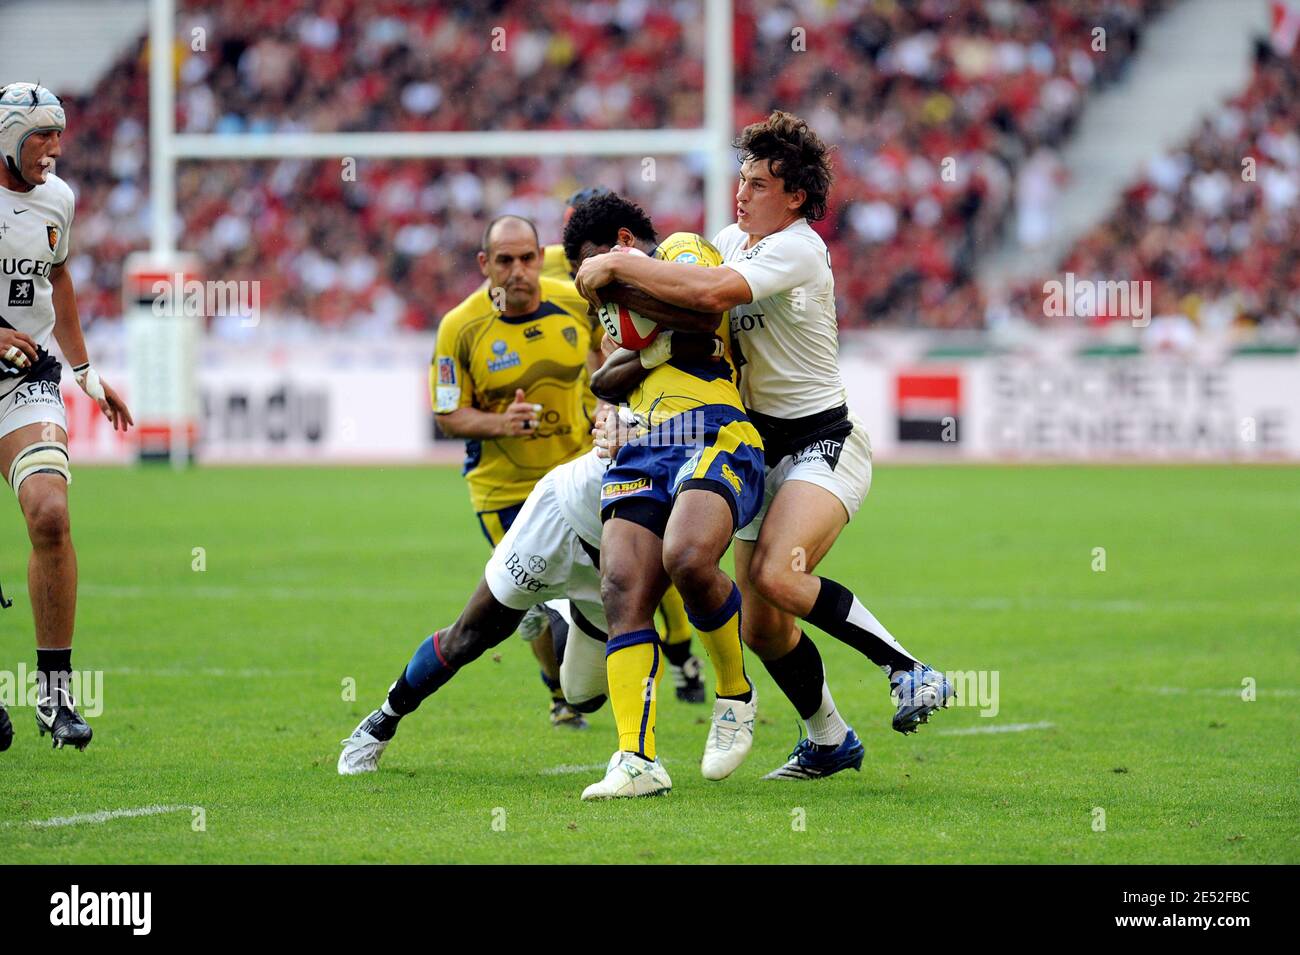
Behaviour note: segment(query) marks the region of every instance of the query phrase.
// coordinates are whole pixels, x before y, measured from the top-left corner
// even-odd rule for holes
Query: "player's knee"
[[[642,585],[644,573],[638,573],[631,567],[615,565],[607,569],[603,567],[600,588],[602,602],[607,613],[612,615],[611,627],[615,620],[625,616],[636,616],[636,609],[632,606]]]
[[[714,554],[714,546],[703,540],[687,539],[674,542],[672,546],[666,547],[663,555],[665,569],[674,584],[684,595],[690,593],[699,583],[708,581],[710,572],[716,565]]]
[[[750,580],[755,590],[767,601],[776,607],[789,612],[798,603],[798,592],[796,588],[798,572],[791,565],[776,558],[770,551],[761,550],[756,552],[751,562],[749,570]]]
[[[50,493],[40,495],[28,503],[25,509],[25,514],[30,538],[34,547],[38,548],[57,547],[64,545],[70,538],[70,518],[66,499],[59,494]]]

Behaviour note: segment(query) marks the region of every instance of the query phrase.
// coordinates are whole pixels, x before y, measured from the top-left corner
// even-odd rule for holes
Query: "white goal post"
[[[185,134],[175,131],[175,82],[172,51],[175,40],[175,0],[150,0],[150,59],[151,257],[158,264],[176,259],[176,238],[173,229],[176,213],[176,166],[179,160],[245,160],[293,158],[379,157],[390,158],[553,156],[641,156],[699,154],[705,156],[706,234],[711,236],[731,222],[736,164],[730,144],[733,138],[733,0],[703,0],[705,54],[704,127],[692,129],[568,131],[537,131],[220,134]],[[169,425],[170,458],[174,467],[184,467],[190,458],[188,421],[178,408]]]
[[[703,0],[705,48],[704,126],[697,129],[566,131],[184,134],[174,130],[174,79],[171,56],[150,55],[150,128],[152,212],[151,235],[152,253],[165,257],[176,251],[172,225],[175,212],[175,171],[178,160],[374,157],[396,158],[550,156],[640,156],[701,154],[706,157],[706,234],[712,235],[731,222],[735,173],[733,113],[732,0]],[[150,50],[171,49],[175,30],[175,0],[151,0]]]

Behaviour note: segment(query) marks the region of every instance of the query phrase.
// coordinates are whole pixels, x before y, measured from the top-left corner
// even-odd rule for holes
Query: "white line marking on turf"
[[[1050,722],[999,724],[983,726],[936,731],[934,735],[957,736],[984,734],[1009,733],[1052,728],[1056,725]]]
[[[1243,687],[1213,688],[1191,688],[1168,686],[1145,687],[1145,691],[1165,695],[1189,694],[1224,696],[1240,696]],[[1292,697],[1300,695],[1300,690],[1293,688],[1274,688],[1262,687],[1255,690],[1257,695],[1283,696]]]
[[[582,773],[605,769],[608,764],[602,763],[581,765],[571,764],[561,765],[541,770],[542,775],[558,775]]]
[[[101,824],[117,818],[131,818],[164,814],[183,811],[190,811],[193,807],[186,805],[153,805],[142,807],[101,811],[40,820],[28,820],[24,822],[8,822],[5,827],[24,826],[38,829],[88,824]]]
[[[266,677],[304,676],[311,675],[312,671],[306,670],[274,670],[258,668],[245,668],[231,669],[215,667],[191,668],[141,668],[125,666],[108,668],[103,671],[106,675],[158,677],[164,678],[183,677],[231,677],[240,679]]]

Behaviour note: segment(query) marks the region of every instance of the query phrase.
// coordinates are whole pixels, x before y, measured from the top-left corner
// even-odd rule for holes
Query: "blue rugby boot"
[[[822,778],[850,768],[860,771],[864,756],[864,746],[850,727],[845,738],[838,747],[830,748],[819,746],[805,737],[800,740],[785,764],[762,778],[768,780],[805,780]]]
[[[892,720],[893,729],[904,734],[915,733],[921,723],[928,723],[930,714],[937,709],[947,707],[956,696],[952,685],[942,673],[928,666],[923,666],[917,669],[896,671],[890,678],[891,695],[898,706]]]

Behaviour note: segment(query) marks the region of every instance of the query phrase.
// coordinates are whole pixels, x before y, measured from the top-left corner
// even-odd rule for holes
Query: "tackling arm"
[[[579,291],[590,299],[614,281],[633,287],[662,302],[685,309],[696,309],[695,317],[685,318],[669,313],[659,320],[665,327],[690,331],[712,331],[716,324],[706,329],[698,316],[702,313],[717,315],[735,306],[752,302],[752,293],[746,280],[736,271],[725,266],[702,268],[694,264],[664,261],[650,257],[606,253],[585,259],[575,279]],[[639,311],[639,307],[623,302]]]

